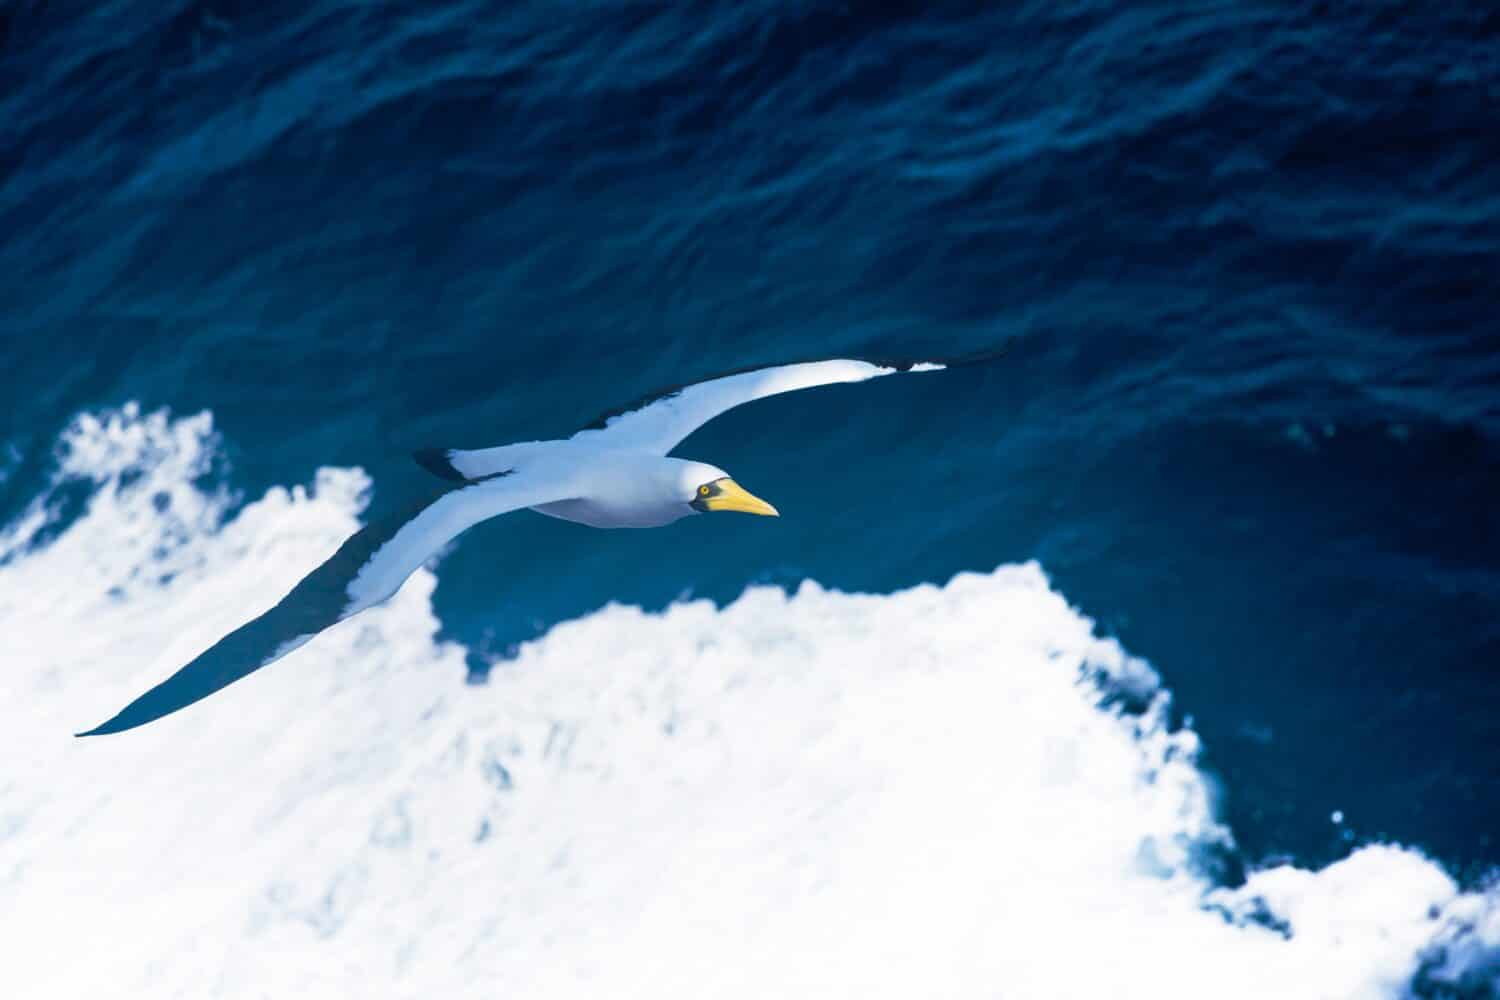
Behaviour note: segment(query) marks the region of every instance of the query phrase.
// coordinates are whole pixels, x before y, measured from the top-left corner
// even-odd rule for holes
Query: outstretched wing
[[[942,370],[946,365],[928,362],[874,362],[850,358],[791,364],[739,372],[656,394],[647,401],[602,417],[573,437],[597,435],[600,443],[613,447],[636,448],[665,455],[701,425],[731,408],[764,397],[822,385],[856,382],[899,372]]]
[[[457,482],[475,482],[516,472],[522,466],[550,456],[555,450],[556,442],[524,442],[490,448],[469,450],[428,448],[413,452],[413,458],[426,469],[441,478]]]
[[[223,638],[171,676],[130,703],[110,720],[78,736],[107,734],[131,729],[175,712],[280,659],[331,626],[392,596],[415,570],[451,540],[482,520],[522,508],[571,498],[568,484],[562,476],[518,475],[491,478],[445,492],[402,513],[372,523],[347,539],[333,556],[308,575],[274,607]]]

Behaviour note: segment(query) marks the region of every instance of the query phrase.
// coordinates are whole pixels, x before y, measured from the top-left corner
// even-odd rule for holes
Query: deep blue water
[[[1376,837],[1420,845],[1471,879],[1500,858],[1500,146],[1500,13],[1485,3],[976,4],[644,3],[12,2],[0,8],[0,468],[0,518],[12,518],[46,482],[58,431],[79,411],[124,403],[214,413],[228,453],[228,482],[245,497],[311,478],[319,464],[362,465],[377,479],[376,513],[428,487],[408,452],[559,435],[651,389],[750,364],[844,355],[953,356],[1010,345],[1004,360],[942,374],[801,393],[729,413],[678,450],[723,466],[783,510],[782,520],[698,518],[662,532],[596,532],[526,514],[480,526],[443,563],[436,602],[447,632],[476,648],[475,678],[517,641],[612,599],[658,606],[686,593],[728,600],[754,581],[883,591],[1035,556],[1071,600],[1158,668],[1207,743],[1206,763],[1225,779],[1225,813],[1251,862],[1285,854],[1318,863]]]

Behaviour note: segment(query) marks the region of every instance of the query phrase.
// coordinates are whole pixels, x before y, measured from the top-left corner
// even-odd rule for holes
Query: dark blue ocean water
[[[1490,4],[1292,3],[1122,4],[504,3],[11,1],[0,8],[0,519],[17,514],[48,479],[58,432],[77,412],[125,403],[213,413],[225,443],[227,482],[246,499],[330,465],[362,465],[376,478],[375,514],[428,488],[409,451],[556,436],[650,390],[745,365],[843,355],[955,356],[1010,345],[1004,360],[942,374],[802,393],[736,410],[697,433],[678,453],[715,462],[782,508],[782,520],[703,518],[660,532],[599,533],[526,514],[477,527],[442,565],[436,602],[447,632],[476,648],[475,681],[516,642],[613,599],[656,607],[687,593],[728,600],[754,581],[882,591],[1037,557],[1066,596],[1158,668],[1201,734],[1245,856],[1322,862],[1383,836],[1421,846],[1472,879],[1500,853],[1500,60],[1500,14]]]

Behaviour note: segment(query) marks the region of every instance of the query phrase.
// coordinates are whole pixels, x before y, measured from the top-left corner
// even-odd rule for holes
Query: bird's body
[[[896,372],[938,370],[943,365],[836,360],[779,366],[738,373],[670,391],[644,404],[604,419],[565,440],[526,442],[473,451],[427,449],[416,454],[417,461],[454,485],[429,501],[362,528],[270,610],[228,635],[103,724],[81,736],[127,730],[169,714],[292,652],[332,625],[392,597],[414,571],[469,527],[500,514],[523,509],[597,528],[641,528],[662,526],[699,512],[734,511],[776,516],[776,508],[743,490],[718,466],[667,456],[692,431],[717,414],[747,401],[817,385],[860,381]]]
[[[701,484],[728,477],[724,471],[702,463],[632,451],[603,448],[589,442],[558,441],[551,461],[589,470],[577,487],[578,496],[530,507],[539,513],[596,528],[644,528],[664,526],[697,512],[680,498],[691,493]]]

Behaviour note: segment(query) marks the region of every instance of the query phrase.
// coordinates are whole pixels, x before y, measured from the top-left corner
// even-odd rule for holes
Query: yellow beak
[[[734,511],[766,516],[778,517],[779,513],[772,505],[745,490],[731,479],[718,480],[716,492],[703,500],[703,506],[710,511]]]

